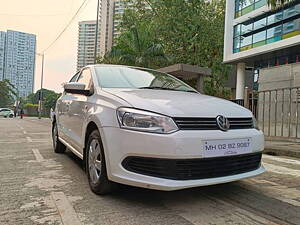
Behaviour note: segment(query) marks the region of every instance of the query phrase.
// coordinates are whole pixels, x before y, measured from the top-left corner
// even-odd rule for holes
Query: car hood
[[[228,117],[251,117],[252,113],[247,109],[239,105],[223,99],[218,98],[197,93],[178,91],[158,90],[136,89],[126,89],[106,88],[103,90],[126,101],[134,108],[142,109],[166,115],[173,117],[214,117],[221,115]]]

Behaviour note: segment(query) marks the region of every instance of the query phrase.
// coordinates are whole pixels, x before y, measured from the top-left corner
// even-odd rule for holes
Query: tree
[[[268,3],[272,8],[281,7],[286,4],[291,2],[295,0],[268,0]]]
[[[0,107],[7,107],[13,105],[14,101],[14,100],[17,96],[16,90],[14,86],[7,80],[2,80],[4,81],[0,81]]]
[[[133,25],[127,30],[122,33],[118,39],[115,47],[111,51],[106,54],[102,60],[100,60],[100,63],[117,64],[122,64],[138,66],[154,68],[157,68],[167,64],[170,60],[164,52],[164,49],[161,43],[160,43],[152,37],[151,30],[146,24],[140,23],[142,24]]]
[[[42,89],[43,100],[44,102],[44,107],[45,107],[47,111],[51,109],[49,108],[54,108],[57,100],[59,98],[60,94],[54,92],[54,91],[46,89]],[[27,96],[26,103],[30,104],[34,104],[35,105],[39,103],[40,96],[41,90],[39,90],[35,93],[33,93]]]
[[[181,63],[185,63],[210,68],[212,69],[212,77],[205,79],[205,90],[207,94],[221,95],[225,94],[224,82],[227,78],[230,67],[222,64],[223,58],[225,7],[225,0],[213,0],[209,1],[203,0],[176,0],[168,1],[146,0],[126,0],[130,7],[124,14],[121,25],[123,34],[121,34],[116,46],[119,54],[123,55],[122,59],[127,59],[130,64],[139,65],[147,65],[152,68],[161,67],[162,63],[158,61],[158,58],[152,59],[150,64],[146,59],[140,57],[144,54],[135,54],[137,57],[132,58],[125,55],[123,49],[128,47],[124,44],[124,40],[132,39],[129,43],[134,43],[130,49],[139,49],[140,46],[144,46],[142,40],[140,45],[138,40],[141,36],[147,40],[147,43],[154,43],[160,47],[165,55],[172,59],[168,64]],[[137,36],[135,33],[142,34]],[[138,53],[143,51],[134,51]],[[134,28],[138,30],[131,30]]]

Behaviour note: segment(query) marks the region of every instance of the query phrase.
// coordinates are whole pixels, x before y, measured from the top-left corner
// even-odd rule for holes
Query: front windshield
[[[159,71],[150,70],[139,68],[133,68],[121,66],[97,66],[95,68],[99,84],[103,88],[118,88],[141,89],[157,89],[168,90],[181,91],[196,92],[192,88],[183,82],[165,73],[157,72]]]

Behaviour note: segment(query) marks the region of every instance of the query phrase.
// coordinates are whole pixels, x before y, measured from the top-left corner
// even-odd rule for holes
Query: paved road
[[[229,224],[247,224],[251,225],[262,224],[274,225],[279,224],[300,224],[300,161],[296,159],[264,155],[264,163],[269,172],[258,177],[232,183],[191,189],[173,192],[163,192],[123,186],[119,192],[109,196],[96,196],[89,189],[86,177],[79,160],[69,151],[61,155],[55,154],[51,148],[50,123],[47,119],[38,120],[29,118],[22,119],[0,119],[0,225],[50,224],[62,224],[66,225],[89,224],[114,225],[133,224],[137,225],[164,224],[184,225]]]

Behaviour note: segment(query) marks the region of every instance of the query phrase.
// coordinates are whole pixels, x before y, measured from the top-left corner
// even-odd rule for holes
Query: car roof
[[[126,65],[110,64],[91,64],[93,65],[88,65],[83,68],[83,69],[86,68],[101,67],[121,67],[128,68],[139,69],[148,70],[153,70],[151,71],[155,70],[153,69],[142,67],[132,66]]]

